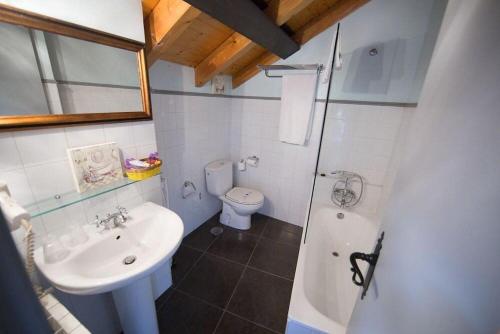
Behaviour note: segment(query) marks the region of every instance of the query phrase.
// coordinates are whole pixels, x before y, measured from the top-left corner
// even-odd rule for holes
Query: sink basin
[[[45,262],[42,248],[35,250],[35,262],[40,271],[54,287],[68,293],[82,295],[103,293],[112,291],[125,333],[139,332],[145,330],[154,334],[155,330],[144,329],[144,321],[149,315],[144,315],[145,310],[149,313],[153,312],[154,320],[156,327],[156,318],[154,310],[154,300],[151,290],[150,275],[163,264],[170,259],[179,246],[183,235],[183,223],[179,216],[172,211],[151,202],[147,202],[129,211],[128,220],[124,226],[103,231],[93,228],[88,229],[89,235],[89,241],[72,249],[70,255],[60,262],[51,264]],[[123,321],[131,322],[130,317],[141,317],[140,328],[131,327]],[[120,311],[121,307],[125,309],[126,314]],[[142,306],[140,299],[144,299]],[[136,308],[141,308],[132,312]]]

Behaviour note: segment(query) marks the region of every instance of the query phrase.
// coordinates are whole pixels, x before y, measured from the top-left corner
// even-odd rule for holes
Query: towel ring
[[[182,198],[185,199],[193,193],[195,193],[197,191],[196,187],[193,182],[189,181],[185,181],[184,184],[184,188],[186,188],[191,187],[193,190],[193,192],[188,194],[189,195],[185,195],[183,191]]]

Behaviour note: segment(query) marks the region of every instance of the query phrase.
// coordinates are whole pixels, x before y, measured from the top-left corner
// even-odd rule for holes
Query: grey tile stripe
[[[87,82],[71,81],[61,80],[45,79],[41,79],[42,83],[60,84],[65,85],[70,85],[89,86],[98,87],[115,88],[128,89],[139,90],[140,88],[141,87],[135,86],[121,85],[109,84],[97,83]]]
[[[188,96],[211,97],[223,98],[238,99],[268,100],[273,100],[277,101],[281,100],[281,97],[252,96],[232,95],[222,94],[218,94],[195,92],[188,92],[168,90],[156,89],[151,89],[151,94],[169,95]],[[362,101],[346,100],[341,100],[331,99],[327,102],[332,103],[351,104],[364,105],[385,106],[404,107],[416,107],[418,103],[391,102]],[[325,99],[316,99],[316,102],[325,102]]]
[[[225,94],[218,94],[195,92],[188,92],[157,89],[151,89],[151,94],[170,95],[191,96],[208,97],[212,97],[234,99],[268,100],[278,101],[282,99],[279,97],[257,96],[229,95]],[[41,79],[42,83],[88,86],[113,88],[130,89],[138,90],[141,87],[135,86],[95,83],[47,79]],[[388,102],[366,101],[342,100],[331,99],[327,102],[332,103],[351,104],[364,105],[385,106],[404,107],[416,107],[418,103]],[[325,102],[325,99],[316,99],[316,102]]]
[[[232,95],[222,94],[203,93],[199,92],[191,92],[177,91],[169,90],[155,89],[151,89],[151,93],[154,94],[175,95],[192,96],[208,97],[227,98],[235,98],[248,99],[271,100],[279,100],[282,98],[278,97],[253,96]]]
[[[192,96],[224,98],[233,99],[267,100],[280,101],[281,97],[255,96],[231,95],[223,94],[218,94],[195,92],[188,92],[157,89],[151,89],[151,94],[170,95]],[[41,79],[42,83],[46,83],[70,85],[90,86],[99,87],[115,88],[139,90],[141,88],[137,86],[120,85],[72,81],[45,79]],[[404,107],[416,107],[418,103],[388,102],[366,101],[342,100],[331,99],[327,102],[332,103],[351,104],[362,105],[385,106]],[[316,99],[316,102],[325,102],[325,99]]]

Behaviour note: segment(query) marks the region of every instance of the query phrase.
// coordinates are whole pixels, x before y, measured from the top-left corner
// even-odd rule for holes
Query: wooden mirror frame
[[[33,127],[40,127],[95,123],[106,122],[148,120],[152,119],[148,77],[146,60],[145,55],[145,44],[125,38],[92,29],[19,9],[6,5],[0,3],[0,22],[8,23],[57,34],[118,48],[136,52],[137,58],[139,79],[143,109],[143,111],[139,111],[100,113],[70,114],[62,115],[28,115],[18,116],[12,115],[4,116],[0,116],[0,130]]]

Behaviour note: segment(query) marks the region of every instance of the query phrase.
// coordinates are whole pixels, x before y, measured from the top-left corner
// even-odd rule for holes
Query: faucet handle
[[[127,220],[128,216],[128,210],[125,208],[121,206],[118,206],[116,207],[121,217],[122,221],[122,223],[125,223]]]
[[[116,208],[122,215],[126,215],[128,214],[128,210],[124,207],[121,206],[117,206]]]

